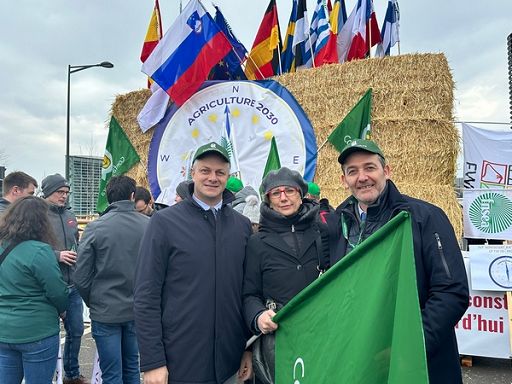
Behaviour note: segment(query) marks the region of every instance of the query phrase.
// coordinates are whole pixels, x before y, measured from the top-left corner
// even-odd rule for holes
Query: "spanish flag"
[[[146,36],[144,41],[140,58],[142,63],[144,63],[158,43],[163,36],[159,4],[158,0],[155,0],[155,5],[151,17]],[[148,80],[148,89],[151,84],[151,80]]]
[[[266,11],[251,50],[247,59],[246,64],[245,71],[247,78],[253,80],[258,79],[262,79],[281,74],[282,73],[280,60],[281,44],[281,38],[276,4],[276,0],[271,0]]]

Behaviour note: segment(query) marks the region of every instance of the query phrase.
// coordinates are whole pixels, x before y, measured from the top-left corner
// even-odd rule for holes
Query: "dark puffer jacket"
[[[412,221],[414,250],[419,300],[423,322],[430,384],[462,383],[458,351],[454,327],[467,309],[469,302],[468,283],[462,256],[452,226],[444,212],[439,208],[424,201],[412,198],[401,194],[393,183],[388,180],[386,188],[377,202],[367,208],[367,217],[361,238],[363,241],[401,211],[411,212]],[[337,208],[335,213],[328,216],[327,221],[330,239],[331,265],[339,260],[351,249],[341,227],[344,220],[347,225],[347,236],[351,244],[357,244],[359,237],[359,220],[356,215],[357,209],[357,202],[354,197],[350,197]]]
[[[291,217],[286,217],[271,209],[267,203],[261,204],[261,214],[260,231],[251,237],[247,247],[243,294],[245,319],[248,325],[254,333],[258,333],[254,326],[256,316],[266,309],[266,300],[272,300],[280,305],[284,305],[319,276],[319,265],[324,269],[328,266],[328,248],[322,246],[322,241],[318,220],[318,206],[305,199],[297,214]]]

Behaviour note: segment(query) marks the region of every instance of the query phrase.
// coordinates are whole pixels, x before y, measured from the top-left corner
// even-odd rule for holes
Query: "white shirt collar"
[[[198,204],[203,209],[206,211],[211,209],[212,208],[218,211],[219,210],[221,209],[222,205],[222,198],[219,203],[218,203],[214,206],[213,207],[207,204],[202,201],[194,194],[193,193],[192,197]]]

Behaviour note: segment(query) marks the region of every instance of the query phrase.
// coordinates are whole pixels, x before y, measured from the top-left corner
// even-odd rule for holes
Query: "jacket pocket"
[[[440,257],[445,271],[449,279],[453,278],[452,277],[444,252],[441,240],[439,234],[435,231],[434,235],[437,245],[437,247],[438,253]]]

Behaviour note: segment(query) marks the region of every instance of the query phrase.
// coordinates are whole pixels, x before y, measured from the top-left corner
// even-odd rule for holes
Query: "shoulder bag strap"
[[[0,265],[1,265],[7,256],[18,244],[16,243],[10,243],[4,250],[0,256]]]

